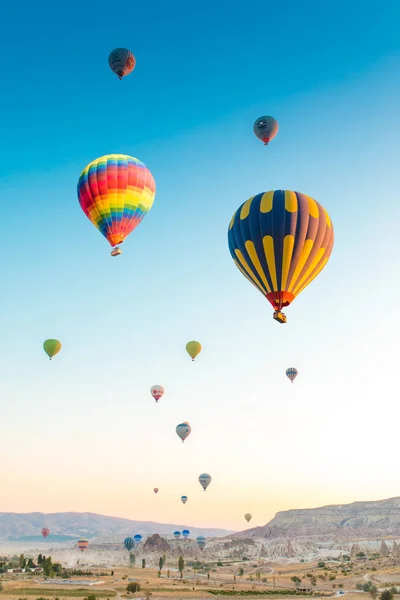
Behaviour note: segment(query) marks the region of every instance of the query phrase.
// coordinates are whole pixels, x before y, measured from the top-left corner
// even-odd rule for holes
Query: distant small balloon
[[[130,537],[126,537],[128,538],[125,538],[124,543],[125,548],[129,551],[133,548],[134,544],[134,540]]]
[[[199,476],[199,481],[205,492],[212,480],[211,476],[208,474],[204,473]]]
[[[82,552],[86,550],[87,549],[89,544],[88,540],[84,538],[80,538],[77,543],[77,545],[78,549]]]
[[[156,401],[157,402],[162,397],[164,393],[164,389],[163,386],[159,385],[155,385],[150,389],[151,394]]]
[[[206,538],[203,536],[198,536],[196,539],[197,544],[202,552],[206,544]]]
[[[190,435],[191,431],[191,427],[188,422],[184,422],[177,425],[176,430],[177,435],[179,436],[182,441],[183,442]]]
[[[129,74],[134,70],[136,63],[135,57],[129,49],[123,48],[116,48],[110,53],[109,58],[109,65],[112,71],[118,76],[120,80],[125,76]]]
[[[186,539],[189,537],[190,533],[190,531],[186,529],[182,531],[182,534],[185,540]]]
[[[255,121],[253,128],[253,130],[257,138],[264,142],[264,145],[268,145],[269,142],[277,135],[279,127],[278,123],[275,118],[268,116],[262,116]]]
[[[181,496],[181,500],[183,504],[187,504],[186,503],[188,499],[188,497],[186,496]]]
[[[44,539],[45,537],[45,540],[48,536],[50,532],[50,531],[47,527],[43,527],[45,528],[42,528],[41,533]]]
[[[156,495],[159,491],[159,488],[154,488],[154,492]]]
[[[175,531],[174,534],[173,533],[175,539],[180,539],[181,533],[180,531]]]
[[[250,522],[251,518],[252,520],[252,515],[250,513],[246,513],[244,516],[247,522]]]
[[[133,539],[134,539],[135,543],[139,544],[142,540],[142,535],[138,534],[136,534]]]
[[[62,347],[62,346],[61,342],[55,339],[47,339],[43,344],[43,348],[46,354],[49,356],[50,360],[57,354],[59,353]]]
[[[197,356],[198,356],[202,349],[202,348],[201,344],[197,341],[189,341],[186,345],[186,350],[192,359],[193,362]]]
[[[296,368],[289,368],[286,370],[286,374],[289,379],[290,379],[291,383],[293,383],[298,374],[298,372]]]

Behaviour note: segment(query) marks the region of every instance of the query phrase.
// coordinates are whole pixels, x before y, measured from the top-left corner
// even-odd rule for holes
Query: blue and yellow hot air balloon
[[[333,227],[328,213],[318,202],[302,193],[286,190],[278,190],[258,194],[242,204],[234,214],[229,225],[228,236],[229,249],[236,266],[247,279],[264,295],[274,308],[274,317],[278,322],[285,323],[287,318],[281,310],[290,304],[320,272],[324,268],[330,257],[334,242]]]
[[[125,537],[124,544],[125,548],[129,551],[132,550],[132,549],[134,545],[134,539],[133,541],[132,537],[127,537],[126,539]]]

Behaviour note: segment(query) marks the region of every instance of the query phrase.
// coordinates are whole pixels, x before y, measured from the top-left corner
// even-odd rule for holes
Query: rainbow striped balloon
[[[122,243],[125,239],[137,226],[152,207],[154,200],[156,188],[154,179],[148,168],[139,160],[130,156],[119,154],[110,154],[94,160],[82,171],[78,183],[78,197],[81,208],[89,219],[107,239],[112,247]]]

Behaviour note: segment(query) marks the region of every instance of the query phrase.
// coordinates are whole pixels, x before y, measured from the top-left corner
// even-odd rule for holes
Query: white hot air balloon
[[[199,481],[205,492],[210,483],[211,483],[212,479],[210,475],[206,473],[204,473],[199,476]]]
[[[191,431],[191,427],[189,423],[185,421],[177,425],[176,430],[177,435],[179,436],[182,441],[183,442],[190,435]]]
[[[136,63],[135,57],[129,49],[123,48],[116,48],[110,53],[109,58],[109,65],[112,71],[118,76],[120,80],[125,76],[132,72],[135,67]]]
[[[164,395],[164,387],[160,385],[154,385],[153,387],[152,385],[150,392],[153,397],[157,403],[160,398]]]
[[[269,142],[277,135],[279,127],[278,123],[274,117],[266,116],[262,116],[256,120],[253,126],[253,130],[257,138],[264,142],[264,145],[268,145]]]

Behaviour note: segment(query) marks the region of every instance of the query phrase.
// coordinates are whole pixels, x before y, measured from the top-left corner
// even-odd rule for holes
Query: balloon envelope
[[[156,495],[159,491],[159,488],[154,488],[154,492]]]
[[[298,372],[296,368],[288,368],[286,371],[286,375],[290,380],[293,383],[298,374]]]
[[[140,543],[142,539],[142,535],[138,534],[136,534],[133,539],[136,543]]]
[[[129,551],[133,548],[134,544],[134,539],[133,541],[132,537],[127,537],[126,539],[125,537],[124,544],[125,548]]]
[[[136,63],[135,57],[129,49],[123,48],[117,48],[112,50],[109,56],[109,65],[111,69],[114,73],[118,75],[119,79],[127,75],[132,72],[135,67]]]
[[[43,537],[43,538],[47,538],[50,532],[50,530],[49,529],[45,527],[46,528],[42,528],[41,533]]]
[[[197,544],[201,551],[203,550],[206,544],[206,538],[203,536],[198,536],[196,539]]]
[[[46,354],[48,355],[50,359],[60,352],[62,346],[61,342],[55,339],[47,339],[43,344],[43,348]]]
[[[192,358],[192,362],[198,356],[202,349],[202,348],[201,344],[197,341],[189,341],[186,345],[186,350],[189,355]]]
[[[199,476],[199,481],[205,491],[211,482],[212,479],[210,475],[205,473],[204,473]]]
[[[277,120],[273,117],[269,116],[263,116],[258,118],[255,122],[253,126],[253,130],[257,138],[263,141],[266,146],[277,134],[279,127]]]
[[[178,424],[176,428],[176,432],[177,434],[183,442],[190,435],[191,431],[191,427],[188,422],[185,422]]]
[[[188,499],[188,497],[186,496],[182,496],[181,499],[182,503],[185,504],[186,504],[186,503]]]
[[[252,519],[252,515],[249,513],[247,513],[244,515],[247,522],[248,522]]]
[[[281,311],[283,307],[288,306],[319,273],[325,266],[331,254],[334,241],[333,227],[329,216],[323,207],[310,197],[298,192],[280,190],[261,193],[251,198],[239,207],[233,216],[229,225],[228,240],[230,253],[238,269],[268,300],[276,311]]]
[[[131,156],[119,154],[110,154],[94,160],[82,171],[78,183],[78,197],[81,208],[88,218],[109,242],[112,247],[123,242],[142,220],[152,207],[156,189],[155,182],[149,169],[139,160]]]
[[[181,535],[181,532],[179,531],[175,531],[173,535],[174,535],[175,539],[179,539]]]
[[[190,531],[186,529],[182,531],[182,534],[185,540],[186,539],[189,537],[190,533]]]
[[[164,393],[164,389],[163,386],[159,385],[153,385],[150,391],[152,393],[151,394],[156,401],[157,402],[162,397]]]
[[[87,549],[89,544],[88,540],[84,538],[80,538],[77,543],[77,546],[82,552]]]

